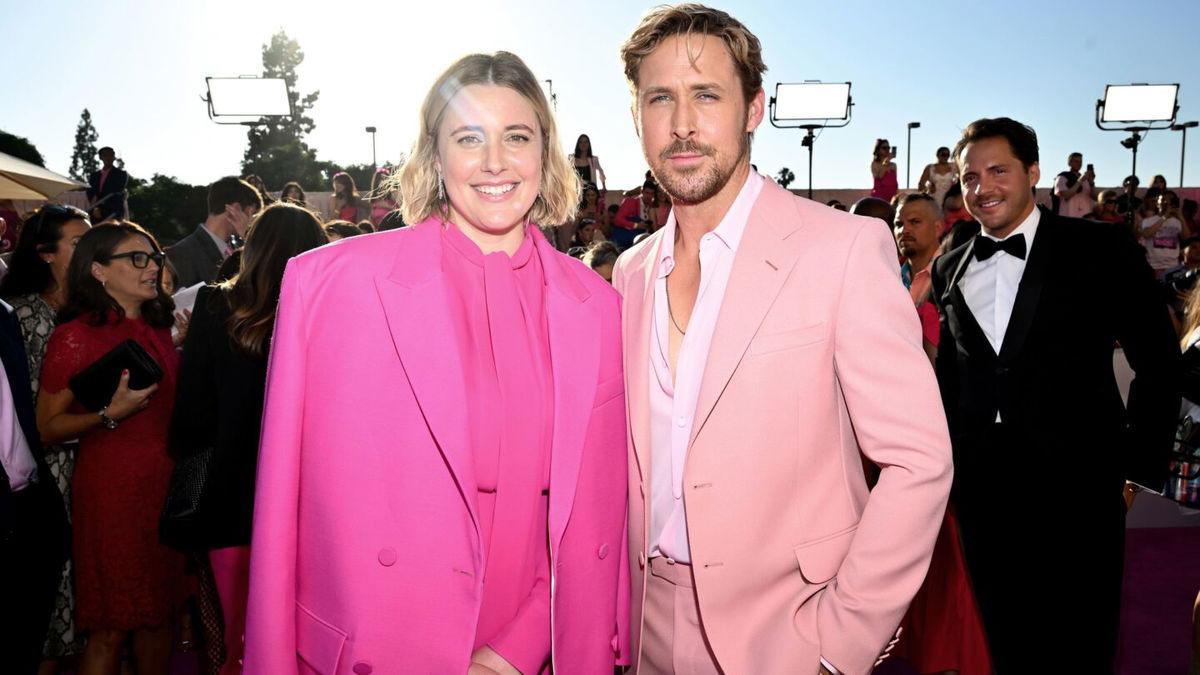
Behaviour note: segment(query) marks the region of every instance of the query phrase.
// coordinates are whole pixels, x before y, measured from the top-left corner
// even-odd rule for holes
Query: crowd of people
[[[0,647],[8,672],[106,674],[166,675],[175,649],[196,649],[206,673],[595,673],[867,673],[884,658],[903,657],[920,674],[1045,671],[1112,673],[1120,608],[1124,511],[1143,488],[1196,502],[1196,484],[1167,474],[1180,409],[1200,421],[1199,379],[1184,364],[1200,360],[1200,228],[1195,207],[1156,178],[1144,193],[1131,175],[1120,191],[1097,191],[1095,169],[1074,152],[1054,179],[1049,209],[1033,201],[1041,173],[1036,132],[1011,118],[977,119],[921,173],[916,192],[898,190],[894,146],[875,141],[871,195],[850,206],[799,199],[751,167],[749,137],[765,113],[759,40],[731,15],[696,4],[652,9],[621,49],[648,170],[643,184],[609,205],[605,173],[586,133],[566,153],[537,78],[513,53],[471,54],[451,64],[425,95],[414,151],[395,174],[380,168],[363,195],[347,173],[332,175],[330,201],[317,209],[295,181],[273,196],[255,175],[212,182],[202,224],[168,248],[103,197],[124,180],[106,147],[93,212],[49,203],[23,219],[0,289],[0,523],[8,588]],[[1123,405],[1111,370],[1117,343],[1137,376]],[[1082,283],[1066,259],[1102,260],[1107,274]]]

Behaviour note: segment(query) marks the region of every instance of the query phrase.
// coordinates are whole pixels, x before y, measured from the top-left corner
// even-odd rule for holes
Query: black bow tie
[[[1026,256],[1026,244],[1024,234],[1017,234],[998,241],[982,235],[977,235],[975,238],[973,251],[976,258],[981,261],[986,260],[991,257],[998,251],[1003,251],[1011,255],[1024,260]]]

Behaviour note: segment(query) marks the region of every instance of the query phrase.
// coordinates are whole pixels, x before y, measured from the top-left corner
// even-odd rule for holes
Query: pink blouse
[[[475,649],[487,644],[523,673],[538,673],[550,654],[550,601],[547,515],[553,412],[553,388],[544,297],[545,281],[533,238],[542,236],[536,227],[527,227],[525,240],[512,257],[503,252],[485,254],[453,224],[443,226],[443,266],[468,395],[469,436],[473,449],[478,490],[477,503],[486,561],[482,603],[476,629]]]

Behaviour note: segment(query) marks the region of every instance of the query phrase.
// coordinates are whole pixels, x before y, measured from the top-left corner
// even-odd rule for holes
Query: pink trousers
[[[245,630],[250,554],[250,546],[243,546],[210,550],[209,557],[225,623],[224,641],[226,649],[226,659],[220,671],[220,675],[241,675],[244,646],[243,638]]]
[[[721,671],[704,634],[700,619],[691,566],[681,563],[670,562],[661,556],[650,559],[650,573],[646,578],[646,586],[639,674],[644,675],[721,675]]]

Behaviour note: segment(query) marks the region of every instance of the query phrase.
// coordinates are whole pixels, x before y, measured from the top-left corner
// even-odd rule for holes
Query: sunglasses
[[[162,267],[166,256],[162,252],[147,253],[143,251],[133,251],[124,253],[108,256],[104,262],[108,262],[116,259],[125,258],[129,259],[134,267],[138,269],[146,269],[150,261],[154,261],[157,266]]]

